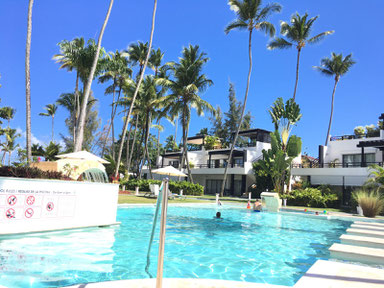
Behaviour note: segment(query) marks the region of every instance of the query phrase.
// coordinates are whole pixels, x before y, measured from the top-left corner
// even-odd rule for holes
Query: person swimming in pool
[[[216,215],[215,219],[216,218],[220,218],[221,220],[221,212],[217,212]]]

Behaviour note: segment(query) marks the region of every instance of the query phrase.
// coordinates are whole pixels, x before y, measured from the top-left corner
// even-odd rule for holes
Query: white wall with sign
[[[0,177],[0,235],[18,233],[22,233],[97,226],[111,225],[116,223],[116,217],[118,198],[118,184],[112,184],[69,181],[16,178]]]

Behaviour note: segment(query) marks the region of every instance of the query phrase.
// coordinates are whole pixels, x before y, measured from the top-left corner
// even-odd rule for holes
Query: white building
[[[271,144],[270,131],[259,129],[252,129],[239,132],[239,136],[246,137],[250,140],[248,143],[234,149],[231,165],[228,169],[228,173],[225,190],[225,195],[238,196],[242,196],[255,181],[254,173],[252,168],[255,161],[262,159],[262,149],[270,150]],[[188,144],[195,144],[196,151],[188,151],[188,156],[194,183],[198,183],[205,187],[205,194],[211,194],[220,193],[225,167],[230,152],[230,148],[221,149],[220,146],[212,150],[205,150],[204,145],[205,136],[198,135],[193,137],[188,137]],[[168,152],[162,155],[158,160],[158,168],[170,165],[178,168],[182,160],[182,151],[176,151],[174,152]],[[144,174],[148,174],[148,170],[143,170]],[[159,177],[157,174],[152,176]],[[186,169],[182,170],[186,173]]]
[[[299,176],[310,181],[312,185],[316,185],[327,184],[340,187],[343,194],[343,205],[350,205],[350,198],[352,189],[357,186],[362,186],[368,178],[371,171],[369,165],[376,164],[383,166],[384,160],[384,130],[380,130],[380,134],[375,137],[349,135],[337,136],[331,137],[328,146],[319,146],[319,159],[318,163],[310,163],[297,165],[293,165],[291,172],[293,176]],[[384,120],[384,112],[378,119]]]

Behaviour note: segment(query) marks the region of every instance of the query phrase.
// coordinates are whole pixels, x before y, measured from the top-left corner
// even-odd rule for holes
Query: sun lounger
[[[153,197],[157,198],[159,194],[160,189],[158,184],[149,184],[150,192],[147,193],[143,196],[148,197]]]

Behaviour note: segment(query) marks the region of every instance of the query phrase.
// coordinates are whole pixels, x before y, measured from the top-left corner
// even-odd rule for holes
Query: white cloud
[[[41,140],[40,140],[32,134],[31,135],[31,140],[32,144],[45,145],[47,144],[45,143]],[[26,138],[26,132],[24,131],[19,127],[16,128],[17,133],[21,134],[23,136],[21,136],[24,141]],[[25,143],[21,145],[21,146],[25,146]]]

